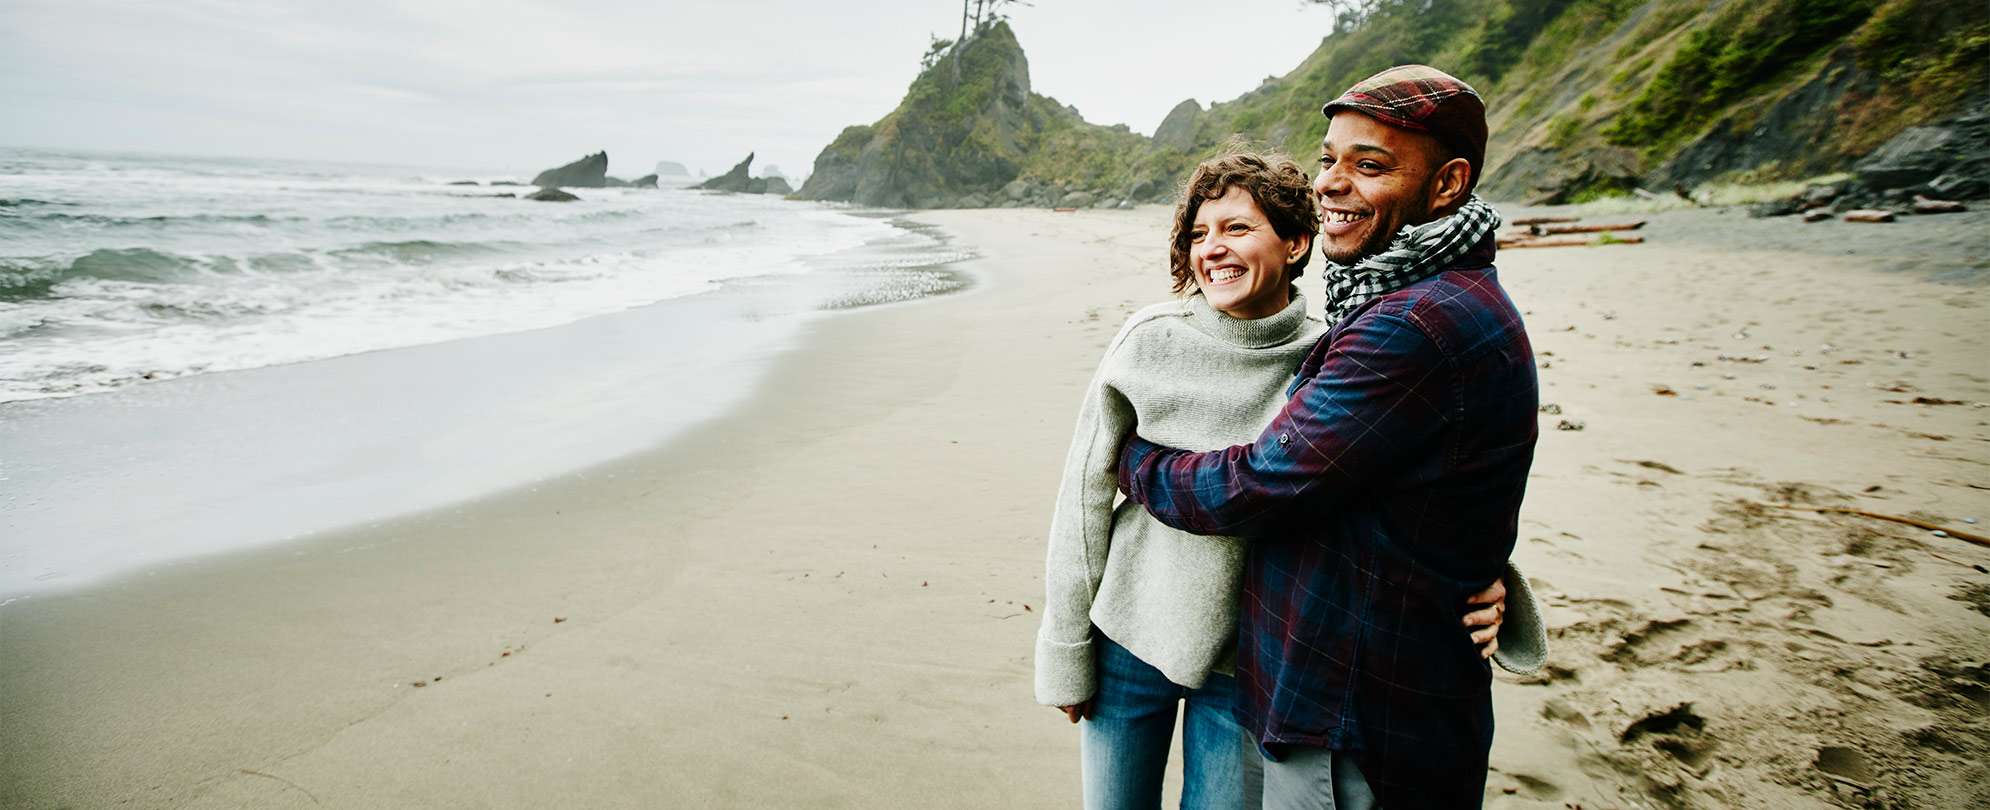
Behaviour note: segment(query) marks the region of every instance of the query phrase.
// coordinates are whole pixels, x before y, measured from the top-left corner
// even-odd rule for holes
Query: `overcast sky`
[[[613,0],[0,0],[0,145],[381,162],[526,174],[606,149],[615,176],[638,177],[666,159],[717,174],[756,150],[755,174],[770,162],[792,177],[807,173],[815,155],[845,126],[873,122],[898,104],[933,33],[952,38],[961,25],[958,1],[862,0],[857,2]],[[1087,120],[1150,132],[1180,100],[1226,101],[1296,67],[1331,28],[1331,14],[1303,0],[1039,0],[1008,12],[1030,61],[1033,89],[1079,108]]]

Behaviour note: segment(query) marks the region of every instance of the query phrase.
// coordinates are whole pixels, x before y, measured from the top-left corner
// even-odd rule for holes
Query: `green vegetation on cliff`
[[[1318,106],[1358,80],[1397,63],[1429,63],[1464,78],[1488,97],[1491,129],[1487,193],[1519,198],[1556,188],[1556,199],[1626,191],[1641,180],[1664,183],[1737,175],[1769,179],[1840,169],[1898,131],[1954,111],[1973,93],[1983,93],[1990,61],[1990,4],[1973,0],[1354,0],[1354,14],[1295,70],[1231,101],[1214,105],[1196,124],[1195,151],[1204,150],[1232,134],[1268,141],[1301,156],[1312,152],[1327,126]]]

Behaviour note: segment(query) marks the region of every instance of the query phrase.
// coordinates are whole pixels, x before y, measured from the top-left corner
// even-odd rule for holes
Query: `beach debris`
[[[1835,218],[1831,212],[1821,209],[1814,209],[1804,213],[1802,220],[1807,223],[1811,223],[1831,220]]]
[[[1535,226],[1531,229],[1537,235],[1551,235],[1635,230],[1640,229],[1647,223],[1643,219],[1631,223],[1596,225],[1545,225]]]
[[[1560,421],[1556,427],[1557,430],[1566,431],[1580,431],[1585,429],[1587,423],[1580,421],[1565,420]]]
[[[1916,194],[1913,198],[1911,209],[1914,214],[1920,215],[1929,214],[1958,213],[1968,211],[1966,205],[1958,201],[1932,199]]]
[[[1561,407],[1555,403],[1547,403],[1540,405],[1538,409],[1540,413],[1552,415],[1558,415],[1562,413]]]
[[[1055,213],[1071,213],[1077,211],[1076,207],[1056,207],[1051,210]]]
[[[428,682],[424,680],[419,680],[414,682],[410,685],[417,688],[426,687],[428,684]]]
[[[1843,219],[1849,222],[1887,223],[1895,222],[1895,214],[1890,211],[1871,209],[1858,209],[1845,212]]]
[[[1542,216],[1516,219],[1511,221],[1510,225],[1521,226],[1530,226],[1557,223],[1577,222],[1581,217],[1562,217]]]
[[[1679,396],[1677,392],[1669,386],[1663,384],[1654,386],[1653,394],[1660,396],[1670,396],[1674,397]]]
[[[567,621],[566,617],[553,617],[553,623],[557,624]]]

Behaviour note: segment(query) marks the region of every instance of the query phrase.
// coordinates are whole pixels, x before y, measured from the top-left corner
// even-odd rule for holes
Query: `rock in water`
[[[749,176],[750,166],[755,157],[754,153],[749,153],[746,158],[724,174],[694,186],[693,189],[757,193],[752,187],[754,179]]]
[[[655,171],[656,176],[687,177],[691,174],[683,164],[672,161],[660,161],[656,164]]]
[[[783,177],[771,175],[765,178],[765,186],[762,193],[784,195],[793,193],[794,189]]]
[[[575,162],[539,173],[531,184],[545,188],[573,187],[592,188],[605,187],[608,157],[605,151],[589,155]]]
[[[651,174],[636,179],[629,184],[633,187],[640,188],[658,188],[658,174]]]
[[[543,188],[536,192],[526,195],[523,199],[539,201],[553,201],[557,202],[576,201],[581,199],[574,195],[556,188]]]

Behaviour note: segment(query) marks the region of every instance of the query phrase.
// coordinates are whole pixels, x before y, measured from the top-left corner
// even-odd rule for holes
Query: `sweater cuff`
[[[1520,675],[1537,674],[1545,664],[1548,651],[1544,622],[1529,582],[1524,574],[1509,559],[1503,579],[1507,591],[1505,616],[1498,635],[1499,648],[1492,657],[1501,668]]]
[[[1035,695],[1041,705],[1057,707],[1076,705],[1093,696],[1097,688],[1094,652],[1089,638],[1076,643],[1064,643],[1039,637],[1036,646],[1035,675]]]

